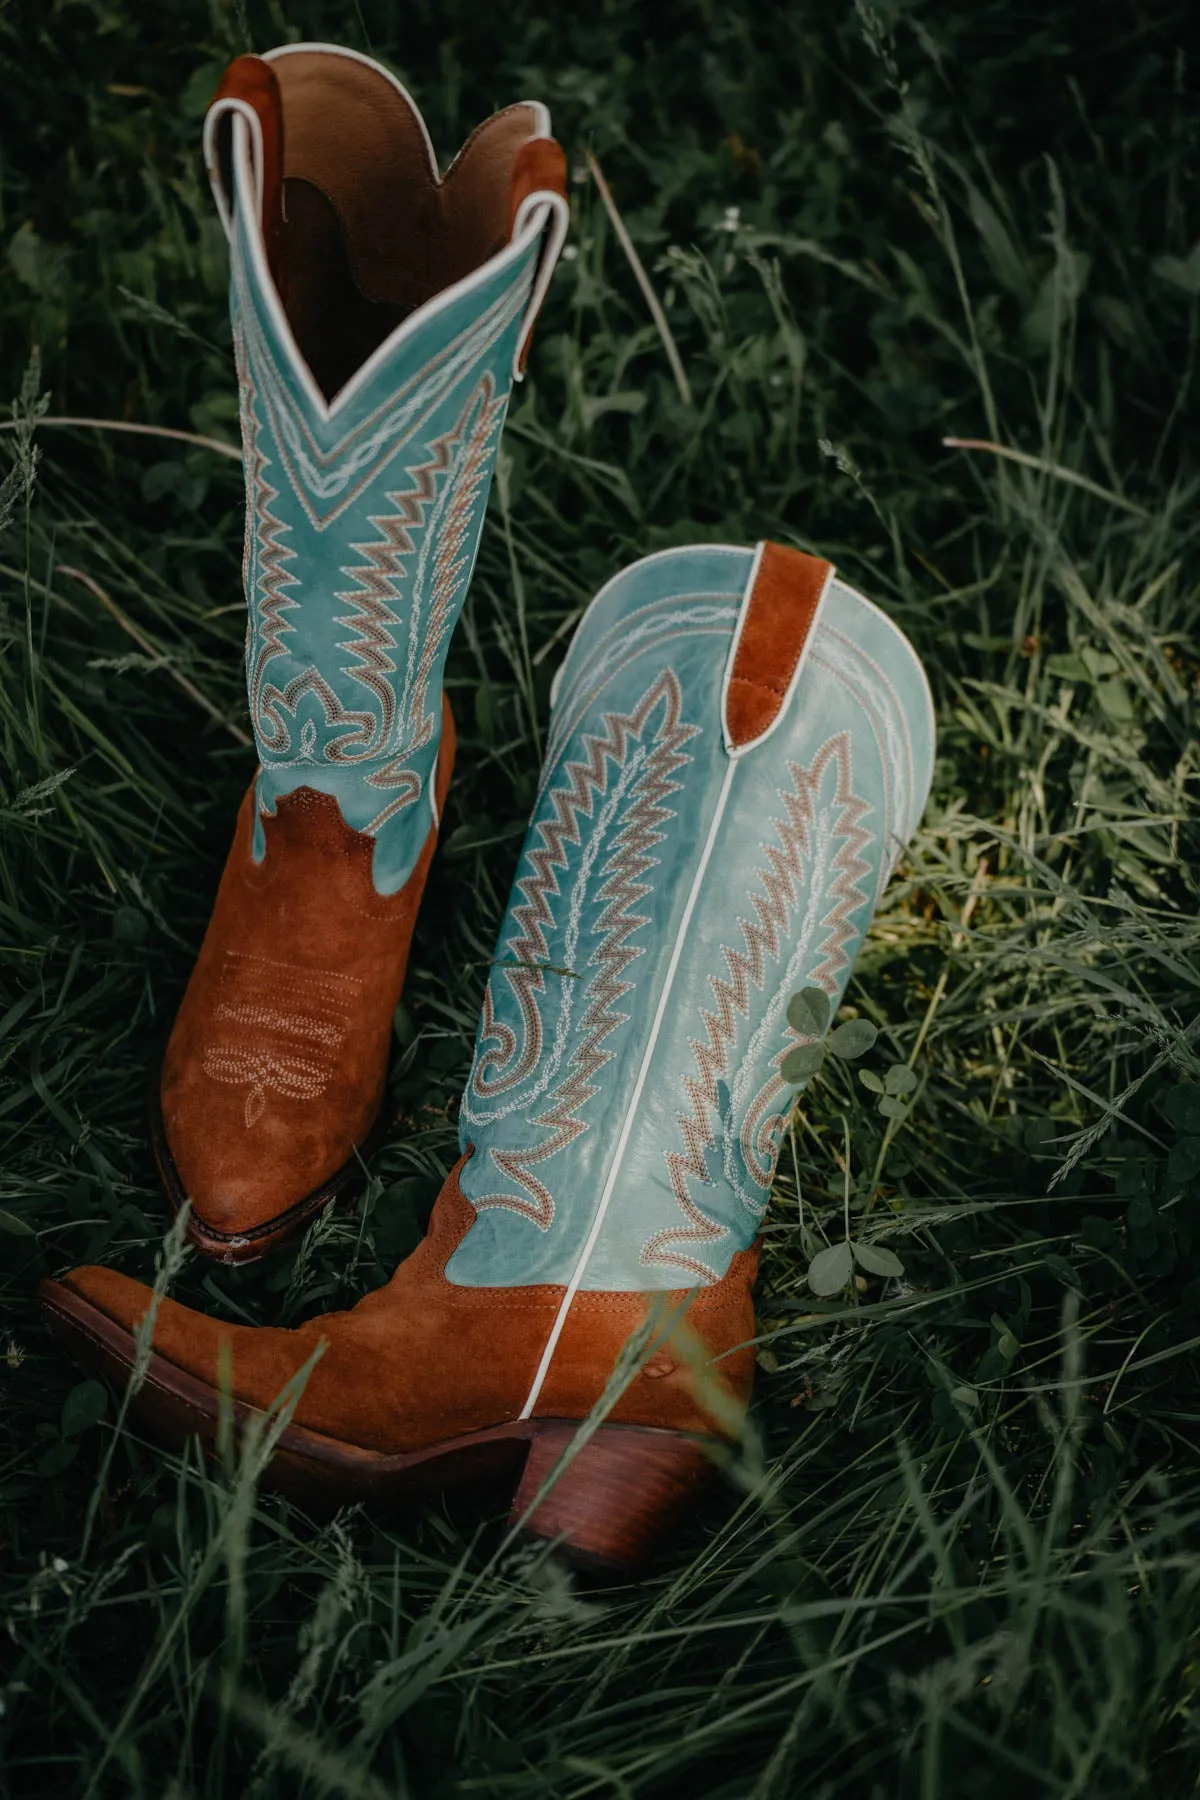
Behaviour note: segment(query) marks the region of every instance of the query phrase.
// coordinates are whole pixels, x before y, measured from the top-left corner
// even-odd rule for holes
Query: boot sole
[[[579,1431],[581,1421],[527,1418],[457,1435],[412,1452],[385,1453],[338,1440],[293,1423],[284,1429],[261,1481],[322,1513],[356,1502],[385,1504],[501,1482],[514,1484],[508,1524],[534,1540],[551,1541],[574,1566],[613,1574],[643,1568],[667,1534],[712,1484],[724,1446],[717,1440],[651,1427],[601,1424],[561,1468],[557,1466]],[[159,1441],[178,1449],[193,1435],[211,1452],[217,1436],[221,1401],[215,1390],[155,1351],[130,1409]],[[123,1389],[137,1353],[133,1334],[75,1291],[48,1279],[39,1286],[39,1298],[51,1329],[77,1362]],[[243,1401],[233,1401],[235,1429],[265,1415]]]
[[[205,1221],[192,1204],[186,1233],[188,1241],[205,1256],[228,1265],[255,1262],[300,1232],[324,1207],[351,1192],[364,1178],[363,1161],[375,1151],[386,1136],[386,1122],[380,1114],[344,1164],[319,1185],[283,1211],[263,1223],[234,1232],[222,1231]],[[152,1074],[148,1106],[150,1141],[158,1174],[172,1211],[176,1214],[190,1198],[170,1151],[161,1108],[161,1062]],[[436,796],[439,821],[443,813],[456,757],[456,730],[448,699],[443,693],[443,735],[436,776]]]

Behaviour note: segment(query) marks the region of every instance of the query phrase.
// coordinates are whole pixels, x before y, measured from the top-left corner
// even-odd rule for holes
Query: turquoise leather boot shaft
[[[459,1179],[478,1216],[447,1268],[461,1284],[558,1284],[581,1289],[664,1289],[714,1283],[757,1235],[794,1092],[779,1075],[783,1056],[802,1039],[786,1023],[787,999],[803,986],[821,986],[837,1009],[874,908],[926,804],[934,753],[934,717],[926,677],[908,641],[886,615],[811,558],[765,546],[675,549],[639,561],[600,591],[582,620],[556,682],[544,775],[498,943],[461,1114],[462,1148],[474,1147]]]
[[[503,420],[528,335],[565,229],[565,203],[557,191],[520,189],[521,152],[548,139],[548,115],[537,103],[515,106],[484,124],[443,181],[413,102],[385,70],[355,53],[305,44],[272,53],[258,64],[263,96],[218,95],[205,132],[210,172],[231,243],[231,310],[239,379],[247,506],[244,577],[248,614],[246,665],[251,716],[260,762],[255,855],[265,853],[261,819],[281,795],[303,785],[334,795],[346,824],[375,838],[374,878],[380,892],[393,893],[408,879],[430,830],[446,650],[471,578]],[[349,318],[372,349],[333,393],[323,391],[312,369],[338,361],[329,339],[350,332]],[[342,292],[330,292],[338,257],[346,263]],[[278,201],[272,199],[272,158],[281,158]],[[271,266],[274,224],[284,273]],[[307,330],[306,357],[291,311]]]

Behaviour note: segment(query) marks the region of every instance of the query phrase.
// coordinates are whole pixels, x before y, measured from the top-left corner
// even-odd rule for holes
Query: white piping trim
[[[246,238],[255,286],[281,345],[284,358],[314,412],[325,422],[332,418],[336,407],[327,403],[300,351],[267,262],[260,211],[246,218]],[[233,121],[232,164],[235,195],[245,190],[252,175],[248,136],[239,110]]]
[[[744,557],[747,553],[747,547],[708,543],[670,547],[651,553],[624,567],[607,580],[591,599],[577,622],[563,658],[553,678],[550,693],[551,710],[556,704],[572,647],[591,614],[614,587],[636,571],[651,564],[676,557],[711,551],[724,555]]]
[[[752,563],[742,597],[738,615],[723,672],[720,693],[720,714],[723,743],[727,753],[732,757],[736,752],[730,738],[728,726],[728,699],[733,667],[753,598],[754,591],[766,547],[766,540],[759,540],[754,549]]]
[[[247,236],[256,284],[293,375],[318,419],[329,424],[371,380],[396,349],[459,298],[520,259],[546,224],[548,214],[540,209],[556,202],[565,210],[563,197],[547,193],[530,196],[519,211],[509,243],[494,256],[417,308],[384,339],[330,402],[326,401],[299,349],[267,263],[262,225],[262,126],[253,108],[243,101],[229,100],[210,108],[204,126],[205,161],[221,221],[228,237],[232,236],[234,220],[221,186],[215,134],[217,119],[228,111],[234,114],[232,155],[235,191],[243,184],[257,194],[257,207],[248,220]],[[443,185],[426,125],[410,95],[388,70],[360,52],[319,43],[282,46],[262,58],[269,62],[301,50],[344,56],[380,72],[406,101],[420,127],[434,184]],[[566,235],[566,219],[557,222],[535,280],[517,353],[527,339]],[[540,103],[521,102],[535,107],[547,130],[531,134],[531,138],[549,135],[550,112]],[[238,128],[239,121],[253,132],[256,159]],[[539,218],[525,218],[531,206],[541,213]]]
[[[686,938],[725,810],[737,764],[731,759],[727,766],[720,793],[678,931],[649,1036],[609,1170],[592,1225],[556,1315],[528,1397],[518,1418],[530,1417],[543,1385],[572,1303],[579,1288],[604,1223],[657,1044]]]
[[[549,698],[551,714],[557,706],[569,653],[570,645],[568,645],[568,651],[552,677]]]
[[[514,352],[512,373],[514,382],[524,381],[523,358],[556,267],[569,227],[569,206],[564,196],[550,190],[539,190],[525,199],[518,210],[513,226],[513,240],[519,240],[527,223],[540,234],[551,216],[553,221],[547,242],[543,248],[526,309],[525,319]]]
[[[221,172],[217,133],[218,126],[225,117],[231,115],[242,118],[249,126],[253,142],[252,166],[257,205],[257,217],[261,229],[264,200],[264,151],[261,122],[256,111],[248,102],[231,97],[219,101],[210,106],[204,120],[202,140],[204,162],[219,217],[227,239],[232,239],[234,225],[233,198],[226,194]]]
[[[740,757],[764,743],[783,721],[797,690],[800,678],[818,628],[820,616],[836,572],[832,565],[828,565],[824,581],[803,643],[785,692],[769,725],[756,737],[736,747],[731,741],[728,719],[729,691],[737,654],[746,622],[752,607],[754,590],[767,544],[765,540],[756,545],[754,560],[726,663],[721,689],[721,716],[723,741],[728,755],[732,758]]]
[[[548,138],[552,135],[551,126],[551,116],[548,108],[543,102],[534,100],[526,100],[514,104],[527,107],[534,113],[537,127],[531,135],[536,138]]]

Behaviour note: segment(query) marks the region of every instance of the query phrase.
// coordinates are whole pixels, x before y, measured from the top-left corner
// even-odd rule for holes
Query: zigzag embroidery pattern
[[[287,589],[299,585],[299,578],[289,573],[286,566],[297,554],[282,541],[291,529],[270,511],[280,492],[267,480],[268,459],[261,445],[262,428],[258,413],[258,396],[246,356],[244,337],[239,330],[235,335],[235,354],[248,440],[245,470],[247,522],[243,559],[243,583],[248,609],[246,655],[248,682],[252,696],[251,717],[263,748],[257,697],[266,663],[285,652],[284,639],[293,629],[284,615],[300,603],[288,597]]]
[[[247,666],[252,721],[262,762],[283,757],[291,748],[291,735],[282,713],[292,713],[304,692],[313,691],[319,699],[328,722],[362,733],[374,724],[372,713],[346,711],[331,684],[314,670],[305,671],[282,690],[265,682],[266,670],[274,659],[289,654],[285,640],[296,629],[284,615],[299,608],[300,600],[289,596],[286,589],[300,585],[299,578],[287,572],[286,565],[297,553],[281,541],[292,530],[270,510],[279,493],[266,476],[269,460],[262,446],[263,429],[258,410],[259,397],[245,351],[245,338],[239,329],[236,340],[244,419],[248,422],[250,453],[247,459],[247,527],[244,567],[248,608]]]
[[[880,862],[876,887],[876,904],[881,897],[905,843],[919,825],[919,812],[913,815],[913,781],[914,753],[907,713],[887,672],[858,644],[831,626],[825,631],[813,663],[844,686],[864,712],[879,747],[888,828],[885,837],[885,853]]]
[[[560,898],[559,873],[569,868],[569,851],[580,844],[580,823],[607,792],[612,768],[623,769],[645,738],[650,719],[660,711],[616,833],[596,897],[602,908],[593,930],[600,940],[588,963],[597,970],[586,990],[586,1008],[577,1028],[580,1036],[565,1077],[532,1125],[549,1134],[538,1146],[523,1150],[491,1150],[491,1161],[527,1195],[491,1194],[473,1200],[477,1209],[501,1207],[527,1217],[544,1232],[556,1216],[553,1198],[533,1168],[558,1153],[588,1127],[578,1114],[597,1090],[593,1078],[611,1057],[603,1042],[628,1016],[617,1008],[632,984],[621,977],[643,950],[628,942],[648,920],[636,909],[651,887],[645,879],[673,812],[666,803],[680,785],[673,778],[689,758],[682,750],[698,729],[680,722],[681,692],[675,672],[667,668],[656,679],[631,714],[604,714],[605,735],[584,734],[584,760],[565,763],[564,782],[546,791],[543,801],[552,814],[538,822],[539,845],[526,853],[532,868],[517,884],[524,901],[514,909],[515,932],[506,946],[509,958],[527,966],[504,972],[521,1016],[524,1040],[518,1056],[516,1034],[496,1019],[489,983],[479,1041],[493,1046],[478,1056],[471,1086],[485,1100],[512,1089],[528,1077],[542,1060],[543,1032],[538,996],[546,992],[542,965],[551,959],[548,931],[554,924],[553,900]]]
[[[691,1198],[690,1181],[708,1183],[707,1154],[715,1145],[721,1124],[719,1083],[727,1077],[740,1023],[748,1018],[752,989],[763,990],[769,960],[777,962],[801,892],[806,863],[810,863],[822,781],[829,768],[836,770],[835,804],[841,809],[833,833],[844,841],[832,865],[838,873],[830,891],[834,904],[822,918],[824,961],[813,979],[832,983],[834,971],[847,963],[846,946],[855,935],[848,919],[865,897],[855,884],[871,870],[860,854],[872,835],[859,824],[869,805],[853,793],[849,733],[842,732],[825,741],[808,770],[790,763],[793,788],[779,792],[787,817],[774,821],[778,842],[764,847],[766,865],[757,872],[758,889],[749,896],[756,918],[738,920],[745,948],[721,947],[729,977],[708,977],[717,1010],[701,1012],[707,1041],[689,1039],[698,1072],[683,1079],[691,1110],[678,1118],[684,1149],[665,1152],[671,1189],[688,1224],[657,1232],[644,1245],[640,1261],[681,1268],[706,1285],[716,1279],[708,1265],[681,1247],[714,1245],[727,1235],[727,1229],[706,1215]]]
[[[836,802],[845,806],[834,833],[842,839],[830,865],[834,878],[828,892],[835,902],[819,922],[828,929],[817,951],[821,960],[803,975],[804,982],[823,988],[833,1000],[843,973],[851,968],[858,931],[849,921],[870,899],[862,884],[871,874],[871,865],[860,855],[874,835],[857,823],[865,809],[849,792],[849,747],[844,762],[839,757]],[[776,1132],[784,1117],[776,1102],[791,1090],[778,1071],[784,1057],[793,1046],[812,1041],[788,1027],[784,1019],[785,1041],[771,1059],[771,1073],[750,1102],[737,1138],[746,1169],[762,1190],[761,1210],[765,1205],[773,1179],[778,1149]],[[789,967],[779,1001],[797,985],[794,956]],[[794,780],[804,775],[793,766]]]
[[[364,828],[371,835],[412,799],[408,787],[415,776],[404,765],[433,739],[437,721],[428,707],[429,682],[455,620],[479,535],[472,530],[477,502],[490,477],[495,439],[503,423],[508,400],[497,396],[492,375],[486,371],[450,435],[450,441],[466,440],[424,541],[418,563],[402,714],[403,745],[387,766],[368,775],[369,785],[380,790],[403,789]],[[425,565],[430,542],[437,544],[426,614]]]
[[[372,541],[351,545],[364,563],[342,570],[359,588],[335,593],[335,600],[358,609],[334,621],[358,635],[337,645],[339,650],[359,660],[342,670],[346,676],[367,686],[379,701],[379,714],[365,743],[343,738],[330,745],[327,754],[332,761],[356,761],[379,752],[392,738],[399,710],[393,682],[396,666],[390,654],[398,643],[390,628],[402,622],[390,603],[399,601],[404,559],[416,553],[413,535],[424,527],[427,510],[436,498],[439,479],[450,469],[466,414],[450,429],[431,441],[429,458],[409,471],[410,486],[385,494],[392,513],[370,516],[368,522],[379,535]],[[417,635],[421,609],[417,600],[411,609],[410,639]]]
[[[370,691],[379,708],[360,710],[347,707],[330,682],[311,666],[281,688],[265,679],[270,659],[287,653],[282,634],[295,629],[278,616],[282,607],[294,608],[299,602],[271,593],[259,604],[260,636],[251,692],[263,760],[285,761],[292,750],[292,735],[284,714],[292,716],[306,693],[318,699],[327,728],[336,733],[319,750],[304,743],[305,761],[314,756],[334,764],[359,764],[377,756],[397,734],[398,716],[406,729],[402,748],[366,779],[371,786],[400,791],[364,829],[372,833],[421,793],[420,776],[405,764],[433,737],[435,722],[425,711],[429,679],[454,616],[466,557],[462,552],[479,490],[488,475],[491,443],[504,415],[490,374],[485,374],[453,428],[433,440],[427,460],[410,471],[410,486],[386,495],[395,512],[370,518],[379,537],[352,547],[365,561],[344,571],[359,587],[337,593],[334,598],[358,609],[335,620],[355,634],[337,647],[356,660],[341,672]],[[395,674],[393,626],[401,625],[400,615],[388,602],[399,601],[403,559],[415,553],[414,535],[422,528],[446,471],[452,471],[441,502],[446,511],[444,536],[440,521],[430,607],[423,604],[424,546],[409,621],[408,703],[398,703],[391,676]],[[256,513],[264,563],[279,527],[268,507],[274,491],[259,477]],[[473,413],[477,414],[463,453],[454,460]],[[423,652],[413,675],[418,638]]]

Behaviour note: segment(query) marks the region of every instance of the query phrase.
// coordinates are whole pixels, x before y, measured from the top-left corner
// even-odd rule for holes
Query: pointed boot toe
[[[142,1283],[105,1268],[81,1267],[55,1280],[43,1280],[37,1294],[51,1332],[83,1368],[109,1381],[119,1394],[124,1391],[133,1372],[138,1353],[137,1333],[155,1303],[152,1290]],[[216,1371],[220,1327],[166,1298],[158,1301],[155,1320],[155,1344],[130,1410],[160,1442],[178,1448],[194,1434],[207,1435],[210,1409],[215,1433],[216,1407],[206,1405],[211,1389],[203,1377],[211,1355],[211,1368]],[[165,1338],[190,1341],[191,1355],[180,1364],[172,1364],[159,1347]],[[201,1367],[198,1375],[187,1366],[190,1360]]]
[[[234,60],[206,118],[205,155],[231,258],[231,299],[247,497],[244,569],[248,695],[258,761],[207,934],[167,1050],[152,1115],[155,1151],[170,1200],[191,1202],[190,1238],[201,1251],[227,1261],[250,1261],[292,1234],[357,1177],[380,1110],[392,1021],[453,760],[453,730],[441,691],[447,651],[473,568],[505,412],[566,227],[565,164],[540,103],[512,105],[481,124],[443,179],[412,98],[380,64],[330,46],[305,45]]]
[[[223,1405],[229,1406],[236,1429],[291,1396],[289,1385],[319,1351],[322,1339],[309,1328],[296,1332],[228,1326],[164,1297],[156,1302],[148,1286],[107,1270],[85,1267],[39,1285],[39,1299],[50,1329],[81,1366],[106,1379],[121,1394],[129,1385],[139,1358],[139,1337],[153,1312],[152,1343],[130,1396],[129,1413],[159,1442],[178,1449],[195,1436],[210,1450],[216,1445]],[[298,1430],[281,1438],[273,1463],[274,1484],[317,1503],[338,1505],[347,1477],[337,1463],[304,1456],[303,1443],[311,1434]],[[332,1492],[326,1485],[332,1470]]]

